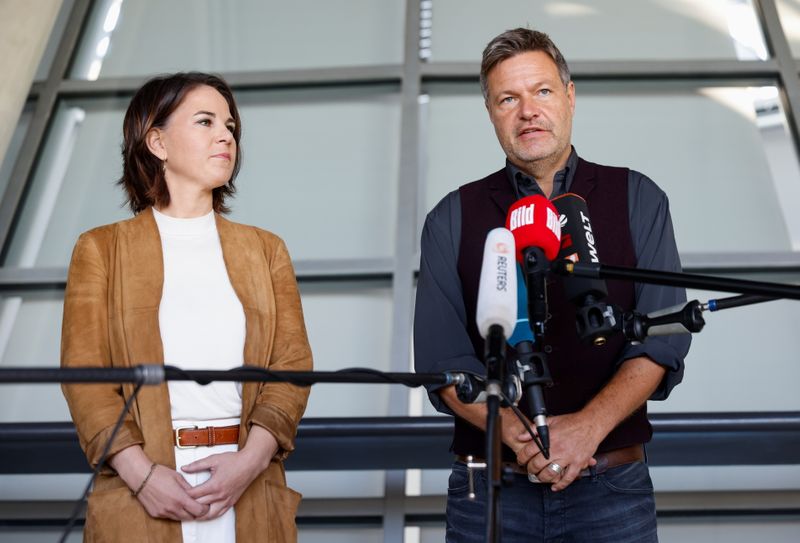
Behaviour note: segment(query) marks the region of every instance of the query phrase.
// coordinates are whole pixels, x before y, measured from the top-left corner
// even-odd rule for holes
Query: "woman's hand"
[[[278,447],[277,441],[272,434],[262,427],[252,425],[246,445],[239,451],[215,454],[182,467],[182,471],[189,473],[211,471],[211,477],[205,482],[189,490],[188,495],[199,503],[209,506],[207,512],[195,520],[209,520],[220,516],[233,506],[256,477],[267,468]]]
[[[189,495],[192,487],[179,473],[163,465],[157,465],[149,480],[137,497],[149,515],[156,518],[166,518],[179,521],[186,521],[197,520],[207,514],[209,510],[209,506],[200,502]]]
[[[109,462],[132,491],[141,487],[137,498],[151,517],[169,519],[178,521],[194,519],[208,513],[209,506],[198,501],[189,495],[188,491],[192,488],[181,475],[166,466],[158,465],[150,473],[153,464],[138,444],[122,450],[113,456]],[[142,485],[149,472],[150,478]]]

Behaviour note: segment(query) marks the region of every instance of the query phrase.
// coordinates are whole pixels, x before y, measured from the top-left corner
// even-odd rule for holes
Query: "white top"
[[[164,263],[164,283],[159,312],[159,321],[165,364],[188,369],[224,370],[243,365],[243,356],[245,336],[245,318],[241,303],[233,290],[225,265],[213,211],[202,217],[182,219],[167,216],[153,209],[153,213],[160,233]],[[188,381],[168,381],[172,420],[206,421],[241,416],[241,383],[216,381],[204,386]]]

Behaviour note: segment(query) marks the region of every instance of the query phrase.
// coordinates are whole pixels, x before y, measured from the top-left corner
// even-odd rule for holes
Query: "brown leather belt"
[[[208,446],[237,444],[239,437],[239,425],[231,425],[233,426],[199,428],[196,426],[182,427],[174,429],[173,439],[175,447],[182,448],[193,448],[201,446]]]
[[[596,454],[594,457],[597,462],[593,469],[595,475],[603,473],[609,469],[634,462],[640,462],[645,460],[644,448],[638,444]],[[457,455],[457,460],[473,467],[477,467],[476,464],[486,464],[485,459],[472,456]],[[526,468],[514,462],[503,462],[503,466],[508,468],[515,473],[528,475]],[[587,477],[592,475],[592,470],[587,468],[580,472],[579,477]]]

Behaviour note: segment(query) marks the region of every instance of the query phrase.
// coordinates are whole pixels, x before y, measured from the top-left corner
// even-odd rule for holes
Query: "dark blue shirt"
[[[455,190],[444,197],[427,216],[422,234],[420,271],[417,288],[414,329],[415,370],[421,373],[467,370],[482,374],[486,369],[475,353],[466,330],[466,315],[457,268],[462,218],[459,191]],[[680,272],[681,266],[670,215],[667,196],[651,179],[631,169],[628,179],[629,222],[638,268]],[[692,338],[686,334],[647,338],[642,344],[627,343],[620,356],[620,361],[645,355],[668,370],[665,377],[651,399],[662,401],[683,378],[684,360]],[[684,289],[637,283],[635,287],[635,309],[641,313],[647,313],[687,302]],[[537,182],[508,161],[505,169],[518,197],[543,193]],[[565,167],[554,176],[552,198],[568,192],[575,174],[577,155],[574,148]],[[435,391],[441,386],[430,386],[428,390],[431,401],[438,411],[451,413]]]

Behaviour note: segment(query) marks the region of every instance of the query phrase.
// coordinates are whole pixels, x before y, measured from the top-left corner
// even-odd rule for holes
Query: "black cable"
[[[192,381],[204,386],[210,384],[211,380],[202,379],[193,377],[185,370],[181,368],[174,366],[168,365],[164,365],[165,372],[174,372],[183,376],[185,380]],[[233,368],[233,369],[240,370],[246,370],[253,367],[244,366]]]
[[[525,416],[508,398],[502,390],[500,393],[503,399],[509,406],[528,432],[532,439],[546,459],[549,459],[549,454],[545,453],[544,448],[540,440],[533,430],[533,429],[528,423]]]
[[[261,375],[265,374],[270,375],[275,382],[283,382],[300,386],[309,386],[314,383],[301,382],[287,378],[263,368],[254,366],[243,365],[227,371],[239,371]],[[200,384],[205,384],[201,382]]]
[[[533,441],[537,446],[542,454],[545,454],[545,458],[549,458],[549,455],[546,455],[544,451],[543,445],[531,426],[527,422],[526,417],[512,401],[508,397],[501,389],[500,395],[504,402],[510,407],[512,411],[522,424],[531,437]],[[472,376],[479,382],[485,382],[485,376],[469,371],[462,371],[458,373]]]
[[[75,524],[83,506],[93,485],[95,479],[104,464],[115,438],[120,429],[131,406],[138,394],[142,386],[141,382],[136,384],[133,392],[126,402],[111,433],[111,435],[107,441],[97,464],[93,471],[81,497],[77,500],[72,514],[58,543],[65,543],[66,540]]]

